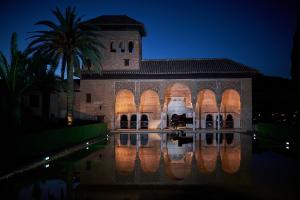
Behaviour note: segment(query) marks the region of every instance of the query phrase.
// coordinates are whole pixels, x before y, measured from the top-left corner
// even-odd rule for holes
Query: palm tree
[[[0,78],[2,82],[4,82],[5,87],[6,99],[7,111],[9,115],[10,122],[11,122],[18,127],[21,125],[21,99],[22,95],[27,88],[32,84],[33,80],[31,74],[31,69],[30,59],[28,59],[26,51],[22,52],[23,51],[18,50],[17,43],[17,34],[13,32],[11,39],[11,47],[10,51],[11,55],[11,60],[10,64],[4,55],[0,50]]]
[[[85,67],[87,62],[92,64],[94,66],[94,70],[101,73],[101,68],[100,64],[101,56],[100,48],[104,48],[100,40],[99,28],[96,26],[80,20],[83,18],[77,16],[75,8],[67,7],[64,15],[57,7],[53,12],[59,23],[55,23],[49,20],[36,22],[36,25],[44,25],[48,27],[49,30],[35,31],[33,37],[32,35],[33,40],[29,45],[30,51],[40,55],[46,56],[52,60],[52,66],[55,68],[61,65],[61,78],[64,79],[65,69],[67,72],[67,114],[68,124],[72,124],[73,116],[74,90],[73,75],[80,77],[81,68]]]

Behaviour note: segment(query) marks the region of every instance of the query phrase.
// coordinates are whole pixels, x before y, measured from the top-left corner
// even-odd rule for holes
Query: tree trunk
[[[74,89],[73,72],[73,59],[70,55],[67,64],[67,121],[68,125],[72,125],[73,121],[73,115],[74,97]]]

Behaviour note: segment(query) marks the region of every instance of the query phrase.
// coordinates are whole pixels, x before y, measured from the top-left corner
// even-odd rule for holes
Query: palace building
[[[103,59],[101,65],[103,70],[100,74],[93,66],[89,66],[89,70],[83,71],[81,76],[80,83],[76,89],[74,114],[75,118],[86,119],[100,119],[107,123],[110,129],[165,129],[174,126],[192,129],[225,128],[233,128],[247,131],[252,129],[252,76],[258,71],[239,63],[226,58],[192,59],[142,59],[142,40],[146,35],[144,24],[125,15],[114,15],[112,16],[101,16],[88,21],[101,26],[103,42],[106,48],[102,50]],[[51,107],[51,113],[57,117],[66,117],[66,109],[56,105]],[[63,94],[56,94],[51,97],[53,101],[63,99]]]

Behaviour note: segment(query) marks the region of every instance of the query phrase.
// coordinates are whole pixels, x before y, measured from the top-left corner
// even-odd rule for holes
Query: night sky
[[[15,31],[19,34],[19,46],[23,50],[28,43],[28,32],[43,28],[33,25],[36,21],[47,19],[54,19],[51,11],[57,6],[64,9],[67,5],[76,6],[79,15],[84,15],[84,20],[102,15],[125,14],[144,23],[148,34],[143,41],[143,59],[162,58],[229,58],[257,69],[267,75],[286,77],[290,77],[290,59],[293,37],[296,27],[300,1],[296,0],[243,0],[238,1],[230,0],[209,0],[205,1],[199,0],[148,0],[133,1],[119,0],[54,0],[44,1],[40,0],[32,1],[0,0],[0,49],[8,54],[9,50],[11,33]]]

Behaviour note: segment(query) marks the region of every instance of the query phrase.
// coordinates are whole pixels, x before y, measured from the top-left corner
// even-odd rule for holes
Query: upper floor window
[[[115,42],[113,41],[111,41],[110,46],[110,52],[116,52]]]
[[[119,44],[119,52],[125,52],[125,46],[123,41],[122,40]]]
[[[125,66],[129,66],[129,59],[124,59],[124,64]]]
[[[133,53],[134,51],[134,45],[133,41],[130,41],[128,44],[128,49],[129,53]]]
[[[86,103],[91,103],[91,93],[86,93]]]

